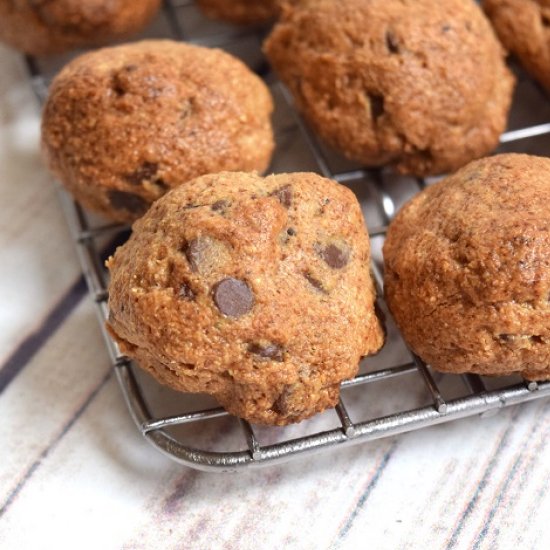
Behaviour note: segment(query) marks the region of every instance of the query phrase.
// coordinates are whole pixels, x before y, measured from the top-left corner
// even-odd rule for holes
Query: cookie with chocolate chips
[[[264,23],[272,19],[278,14],[280,0],[197,0],[197,5],[206,16],[239,25],[247,25]]]
[[[138,31],[147,24],[159,8],[161,0],[0,0],[0,41],[28,54],[39,55],[58,53],[77,48],[103,44],[124,38]]]
[[[359,204],[351,191],[332,181],[309,173],[283,174],[263,178],[249,173],[227,172],[200,177],[167,193],[136,223],[130,240],[107,262],[112,276],[109,289],[110,331],[123,350],[161,382],[181,391],[210,393],[230,412],[252,422],[281,425],[299,421],[338,403],[340,381],[354,377],[361,357],[376,352],[383,344],[383,333],[374,309],[375,293],[369,270],[370,246]]]
[[[421,176],[451,171],[497,147],[500,133],[505,129],[515,79],[504,64],[504,52],[486,18],[473,0],[300,0],[292,8],[289,4],[263,47],[274,68],[293,94],[295,104],[322,139],[349,158],[369,166],[394,165],[402,172]]]
[[[482,4],[500,39],[509,52],[517,57],[528,72],[550,92],[550,2],[546,0],[483,0]]]
[[[43,114],[42,129],[43,152],[52,171],[82,205],[113,220],[131,222],[144,214],[148,207],[168,190],[200,175],[223,170],[264,171],[269,164],[274,144],[270,118],[273,107],[272,98],[265,84],[240,61],[223,51],[164,40],[142,42],[94,51],[71,61],[53,81]],[[224,203],[212,206],[223,211]]]
[[[507,153],[473,162],[452,176],[424,190],[402,209],[390,226],[384,248],[385,270],[385,289],[388,305],[407,342],[418,355],[438,370],[458,373],[471,372],[486,375],[505,375],[517,373],[534,380],[550,379],[550,200],[550,159]]]

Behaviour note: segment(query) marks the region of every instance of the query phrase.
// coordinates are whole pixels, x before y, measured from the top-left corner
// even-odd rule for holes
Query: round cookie
[[[28,54],[39,55],[58,53],[76,48],[101,44],[133,34],[145,26],[158,10],[161,0],[42,0],[32,1],[0,0],[0,40]]]
[[[197,0],[198,7],[209,17],[240,25],[258,24],[266,22],[276,17],[279,11],[279,0]]]
[[[483,0],[483,7],[504,46],[519,59],[527,71],[550,92],[550,2],[546,0]]]
[[[135,223],[133,234],[108,262],[111,275],[109,291],[109,329],[125,353],[134,358],[161,382],[182,391],[210,393],[231,413],[257,423],[283,425],[301,420],[338,403],[340,381],[355,376],[360,358],[377,351],[383,343],[383,333],[374,311],[375,292],[369,269],[370,245],[359,205],[351,190],[314,174],[304,173],[272,175],[264,179],[254,174],[229,172],[203,176],[175,189],[156,202],[144,217]]]
[[[391,311],[407,342],[419,356],[438,370],[458,373],[471,372],[489,375],[520,373],[528,379],[550,379],[550,200],[550,159],[508,153],[473,162],[452,176],[424,190],[402,209],[390,226],[384,248],[386,298]]]
[[[170,189],[200,175],[223,170],[264,171],[269,164],[274,145],[270,117],[273,107],[272,98],[265,84],[240,61],[225,52],[166,40],[143,42],[103,49],[83,55],[66,66],[54,80],[44,110],[42,126],[43,149],[50,168],[81,204],[113,220],[130,222],[142,215],[153,201]]]
[[[418,175],[437,174],[455,169],[493,149],[505,127],[515,79],[504,64],[503,51],[486,19],[474,0],[303,0],[293,8],[289,7],[266,41],[264,49],[275,69],[293,94],[296,105],[323,139],[349,158],[370,166],[392,163],[402,172]]]

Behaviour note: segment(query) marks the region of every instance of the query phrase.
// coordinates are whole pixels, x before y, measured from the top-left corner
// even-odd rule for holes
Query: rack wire
[[[401,177],[387,170],[369,170],[349,164],[325,149],[294,109],[291,96],[270,72],[260,53],[264,29],[244,31],[209,22],[200,16],[190,1],[166,0],[160,16],[151,29],[152,36],[169,38],[224,48],[239,55],[252,53],[253,60],[245,59],[269,84],[277,101],[277,139],[282,145],[275,154],[273,171],[314,170],[352,188],[357,194],[369,224],[373,253],[372,268],[378,291],[378,306],[386,315],[387,343],[380,354],[363,362],[356,378],[342,382],[340,403],[335,408],[293,427],[267,429],[230,416],[207,397],[178,393],[161,386],[125,357],[106,331],[108,275],[103,265],[105,257],[129,237],[129,229],[116,224],[103,224],[86,212],[58,185],[59,195],[97,314],[108,352],[128,408],[139,430],[152,445],[178,462],[201,470],[230,471],[263,466],[336,447],[342,447],[448,422],[473,415],[488,415],[504,407],[550,396],[550,382],[528,382],[517,376],[501,378],[436,373],[405,346],[382,300],[383,283],[381,249],[387,226],[401,204],[431,182],[427,180]],[[519,71],[519,85],[510,120],[510,128],[501,138],[501,150],[544,154],[550,144],[550,106],[543,93]],[[35,92],[41,101],[46,97],[48,81],[68,58],[44,59],[27,57],[26,62]]]

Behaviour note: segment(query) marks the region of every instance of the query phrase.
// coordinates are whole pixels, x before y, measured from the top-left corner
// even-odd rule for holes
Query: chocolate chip
[[[376,121],[384,112],[384,97],[379,95],[369,94],[369,97],[371,105],[371,113],[372,119]]]
[[[195,294],[187,282],[183,282],[180,287],[179,291],[178,296],[186,300],[194,300],[195,296]]]
[[[115,94],[119,97],[121,97],[125,95],[127,91],[129,82],[128,81],[128,74],[137,70],[137,65],[126,65],[119,71],[112,75],[112,79],[111,87]]]
[[[282,205],[287,208],[291,207],[293,195],[292,193],[292,189],[290,185],[286,185],[272,192],[269,196],[276,196]]]
[[[228,277],[216,284],[213,290],[213,298],[216,305],[221,313],[229,317],[239,317],[244,315],[250,311],[254,304],[254,297],[250,288],[246,282],[234,278]]]
[[[114,92],[117,97],[122,97],[126,92],[125,88],[119,83],[117,82],[113,82],[112,88]]]
[[[278,362],[283,362],[283,350],[281,346],[272,343],[265,346],[257,343],[253,343],[248,346],[248,351],[253,354],[258,356],[262,359],[266,359],[267,360],[271,359]]]
[[[296,234],[296,230],[293,228],[288,228],[287,231],[287,235],[291,236],[295,236]]]
[[[291,400],[293,392],[293,389],[291,385],[286,385],[280,394],[271,407],[272,410],[277,414],[283,416],[287,416],[291,411]]]
[[[310,274],[306,272],[305,274],[304,272],[304,276],[309,283],[316,289],[323,293],[327,293],[323,286],[321,282]]]
[[[333,244],[330,244],[324,247],[317,247],[318,252],[322,259],[326,262],[329,267],[336,269],[340,269],[347,265],[349,261],[349,252]]]
[[[153,183],[164,193],[168,191],[169,190],[169,186],[163,179],[159,178],[157,179],[155,179]]]
[[[219,200],[212,204],[211,209],[216,212],[223,211],[230,205],[229,201],[222,199],[223,200]]]
[[[191,98],[187,98],[184,102],[182,106],[181,115],[181,117],[183,120],[187,118],[192,114],[195,109],[195,99],[196,98],[192,97]]]
[[[541,14],[541,21],[543,26],[546,27],[550,27],[550,19],[547,15],[543,14]]]
[[[114,189],[108,191],[108,198],[112,207],[118,210],[125,210],[133,214],[140,215],[144,214],[147,210],[150,204],[142,197],[135,194]]]
[[[389,52],[395,54],[395,53],[399,53],[399,44],[395,36],[391,30],[387,30],[385,37],[386,41],[386,46]]]
[[[123,175],[123,178],[129,183],[135,185],[140,185],[144,181],[151,181],[158,171],[158,163],[144,162],[138,169],[131,173]],[[157,182],[163,182],[159,179]]]
[[[230,248],[226,242],[214,238],[207,234],[202,234],[188,241],[184,241],[179,249],[181,253],[185,255],[191,271],[206,276],[222,270],[231,256]]]
[[[205,238],[197,237],[189,242],[185,248],[184,252],[187,259],[190,265],[191,270],[195,272],[199,271],[200,265],[202,261],[204,255],[208,248],[208,243]]]

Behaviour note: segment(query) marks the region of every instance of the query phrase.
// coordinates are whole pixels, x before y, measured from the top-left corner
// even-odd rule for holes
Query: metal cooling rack
[[[128,237],[129,230],[119,225],[103,225],[83,210],[58,186],[61,201],[96,310],[108,351],[129,410],[139,430],[152,445],[178,462],[202,470],[225,471],[262,466],[331,448],[364,442],[479,414],[484,416],[501,408],[550,395],[550,382],[527,382],[518,377],[486,378],[475,375],[447,375],[434,372],[405,346],[389,316],[387,320],[388,339],[382,353],[362,363],[358,376],[341,384],[341,400],[336,408],[297,425],[284,428],[253,427],[247,422],[230,416],[208,397],[177,393],[158,384],[122,354],[105,329],[107,314],[107,273],[103,265],[105,257]],[[382,285],[381,248],[387,225],[400,205],[431,181],[401,177],[387,171],[366,170],[352,165],[324,149],[292,107],[292,99],[284,87],[275,81],[260,53],[263,30],[243,31],[204,20],[189,1],[178,2],[171,0],[164,3],[163,11],[148,36],[171,38],[225,48],[238,55],[253,53],[254,61],[247,60],[271,87],[277,101],[277,138],[285,150],[276,152],[273,171],[313,170],[351,187],[357,194],[369,224],[373,253],[373,271],[380,298]],[[550,104],[540,90],[520,72],[520,83],[511,116],[511,129],[501,137],[501,150],[540,153],[550,148]],[[43,101],[51,77],[68,58],[55,59],[26,58],[36,95]],[[379,308],[387,313],[386,306],[379,298]],[[288,151],[296,155],[289,160]]]

